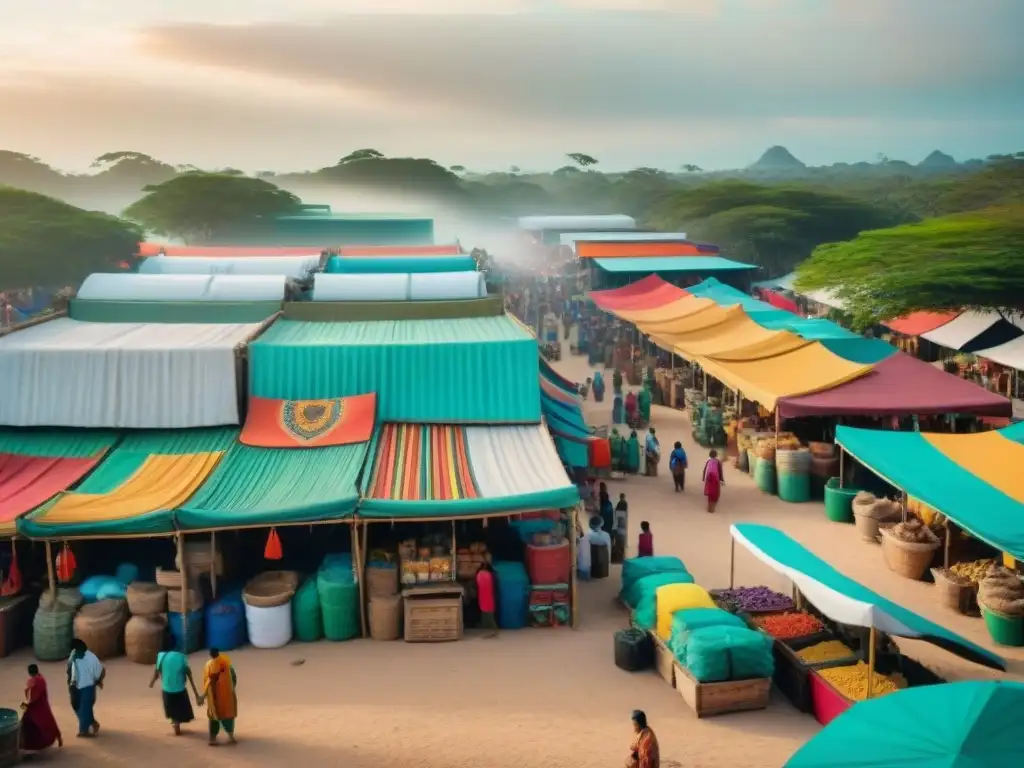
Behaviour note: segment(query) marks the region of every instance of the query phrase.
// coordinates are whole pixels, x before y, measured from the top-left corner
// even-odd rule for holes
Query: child
[[[640,526],[641,530],[638,540],[638,557],[649,557],[654,555],[653,546],[653,536],[650,530],[649,522],[643,521]]]
[[[484,561],[476,576],[476,584],[478,596],[478,603],[481,615],[481,626],[488,631],[485,638],[495,638],[498,634],[498,627],[495,614],[496,608],[494,576],[491,563]]]

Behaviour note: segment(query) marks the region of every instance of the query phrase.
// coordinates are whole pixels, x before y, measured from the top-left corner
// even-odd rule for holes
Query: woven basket
[[[883,555],[890,570],[909,579],[920,580],[931,564],[936,550],[941,546],[941,542],[922,543],[906,542],[893,535],[887,527],[880,527]]]
[[[166,611],[169,613],[181,613],[185,612],[185,608],[183,590],[179,589],[168,589],[166,593]],[[193,587],[189,588],[187,598],[188,602],[187,609],[190,612],[202,609],[204,605],[204,599],[201,591]]]
[[[392,596],[397,594],[399,584],[397,567],[378,567],[370,566],[365,569],[367,593],[371,598]]]
[[[946,607],[963,614],[969,615],[976,614],[978,609],[977,598],[978,583],[970,582],[956,581],[950,578],[945,569],[937,568],[931,569],[940,603]]]
[[[291,571],[270,571],[258,575],[248,581],[243,591],[243,599],[246,604],[255,607],[273,608],[288,603],[293,597],[298,586],[299,578],[298,573]]]
[[[369,627],[371,639],[382,641],[392,641],[397,640],[401,637],[402,599],[398,594],[391,596],[375,596],[369,602]]]
[[[126,594],[129,612],[134,616],[148,616],[165,613],[167,607],[167,588],[154,583],[142,582],[133,582],[127,586]]]
[[[54,609],[40,606],[33,619],[33,648],[37,659],[41,661],[63,661],[67,659],[70,653],[73,634],[74,611],[61,607]]]
[[[759,459],[774,460],[776,453],[776,448],[772,441],[763,438],[757,441],[755,452]]]
[[[124,630],[128,617],[126,600],[104,600],[96,603],[84,605],[74,619],[74,636],[84,642],[88,648],[100,659],[109,659],[123,654]],[[106,605],[111,603],[120,604],[116,606]]]
[[[797,474],[808,474],[811,466],[811,453],[806,449],[790,449],[788,450],[778,450],[775,454],[775,461],[777,469],[780,473]]]
[[[180,590],[182,587],[182,576],[180,571],[171,569],[166,569],[156,568],[155,580],[157,584],[168,589],[175,589]]]
[[[873,517],[873,510],[878,498],[869,492],[865,491],[859,491],[854,497],[852,503],[853,511],[855,515],[860,515],[869,517]]]
[[[125,654],[130,661],[141,664],[151,665],[156,663],[157,655],[162,649],[167,630],[167,619],[166,614],[135,616],[131,617],[125,626],[124,640]]]
[[[58,587],[56,597],[56,604],[57,610],[77,611],[79,607],[83,604],[84,600],[78,587]],[[49,591],[45,591],[40,597],[39,604],[39,608],[50,609],[54,604],[54,600]]]
[[[835,455],[835,445],[831,443],[819,442],[813,442],[813,441],[808,444],[808,449],[812,456],[813,457],[823,459],[832,459]]]

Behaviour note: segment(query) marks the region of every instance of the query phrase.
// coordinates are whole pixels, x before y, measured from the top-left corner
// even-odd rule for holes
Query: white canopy
[[[280,275],[299,280],[320,267],[320,255],[309,256],[217,257],[177,257],[157,256],[144,259],[139,268],[140,274],[219,275]]]
[[[1003,344],[973,353],[978,357],[990,360],[997,363],[1024,372],[1024,335]]]
[[[86,278],[77,294],[77,298],[85,300],[132,301],[253,301],[284,300],[287,277],[283,275],[140,274],[117,274],[95,273]]]
[[[922,334],[922,338],[949,349],[959,350],[1001,320],[999,313],[991,312],[965,311],[952,320],[927,333]]]
[[[465,428],[467,453],[472,466],[474,478],[482,498],[496,498],[546,492],[573,486],[566,474],[551,437],[544,426],[539,424],[526,426],[470,426]]]
[[[578,232],[564,233],[560,235],[560,243],[564,246],[572,246],[577,242],[671,242],[688,240],[685,232],[668,233],[664,232],[644,232],[640,231],[626,232],[590,232]]]
[[[517,222],[520,229],[528,231],[556,230],[571,231],[617,230],[636,230],[636,221],[631,217],[620,214],[610,215],[527,216],[520,217]]]
[[[314,278],[313,301],[401,301],[462,300],[486,297],[486,284],[484,274],[476,271],[412,274],[402,273],[397,274],[317,273]]]

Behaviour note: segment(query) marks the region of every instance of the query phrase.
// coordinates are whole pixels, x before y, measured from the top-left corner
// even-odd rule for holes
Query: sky
[[[33,154],[64,170],[83,170],[101,153],[123,150],[144,152],[174,164],[266,170],[313,169],[332,164],[353,149],[372,147],[388,155],[428,157],[474,170],[549,169],[566,164],[566,152],[590,153],[606,171],[648,166],[672,169],[691,162],[707,169],[745,167],[771,145],[782,144],[810,165],[873,160],[880,154],[916,163],[935,148],[962,159],[1024,149],[1024,52],[1018,38],[1024,23],[1023,0],[598,0],[42,0],[0,8],[0,148]]]

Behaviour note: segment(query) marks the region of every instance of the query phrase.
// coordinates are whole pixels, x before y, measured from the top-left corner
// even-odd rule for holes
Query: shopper
[[[487,631],[486,638],[495,638],[498,634],[498,628],[496,617],[495,583],[493,569],[490,563],[485,561],[481,565],[476,577],[477,598],[481,617],[481,626]]]
[[[650,557],[654,555],[653,540],[653,535],[651,531],[649,522],[643,521],[640,526],[641,530],[638,539],[638,557]]]
[[[717,456],[717,451],[712,449],[709,454],[709,458],[704,467],[703,474],[704,494],[707,499],[707,513],[714,513],[720,497],[721,487],[724,483],[724,469],[722,463]]]
[[[73,702],[77,697],[76,712],[79,724],[77,736],[81,738],[93,737],[99,734],[100,724],[95,720],[94,711],[97,698],[97,690],[103,687],[105,676],[105,668],[95,654],[88,649],[83,640],[75,639],[72,644],[72,650],[69,662],[69,686],[72,690]]]
[[[194,712],[186,688],[186,684],[190,686],[198,703],[200,695],[195,685],[187,656],[177,650],[174,639],[169,635],[165,640],[163,651],[158,654],[155,668],[149,687],[153,688],[159,678],[161,682],[164,715],[171,723],[175,735],[181,735],[181,725],[194,721]]]
[[[682,446],[681,442],[677,441],[670,455],[669,464],[670,471],[672,475],[676,492],[685,491],[685,473],[688,466],[687,456],[685,451]]]
[[[656,432],[654,427],[650,427],[645,443],[645,458],[646,476],[655,477],[658,475],[658,466],[661,456],[660,442],[656,436]]]
[[[637,710],[632,713],[631,718],[635,735],[631,748],[630,758],[626,764],[628,768],[660,768],[660,753],[658,741],[653,731],[648,725],[646,715],[643,711]]]
[[[606,484],[602,481],[599,485],[599,505],[598,509],[603,527],[609,534],[613,532],[615,527],[614,510]]]
[[[203,693],[200,698],[200,703],[206,702],[209,725],[209,746],[216,746],[219,733],[222,726],[227,734],[229,744],[234,745],[236,741],[234,734],[237,711],[237,697],[236,693],[237,677],[235,670],[228,656],[220,653],[217,648],[209,648],[210,658],[204,669]]]
[[[21,707],[23,711],[20,736],[20,749],[33,752],[44,750],[56,742],[59,747],[63,747],[62,735],[54,717],[48,697],[47,682],[41,674],[36,664],[29,664],[28,669],[28,679],[24,693],[25,697]]]

